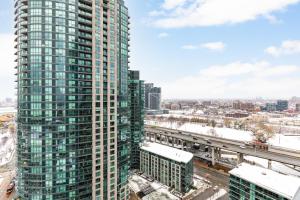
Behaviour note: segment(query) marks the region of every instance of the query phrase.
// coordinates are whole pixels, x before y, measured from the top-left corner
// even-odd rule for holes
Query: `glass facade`
[[[179,162],[170,159],[148,151],[141,149],[140,152],[140,171],[158,181],[183,194],[189,191],[193,184],[193,162],[192,158],[188,163]]]
[[[139,71],[131,71],[130,69],[129,74],[129,98],[128,102],[130,107],[130,115],[129,113],[130,119],[130,149],[131,153],[130,154],[131,157],[130,162],[131,166],[130,164],[131,169],[139,169],[140,159],[139,161],[140,155],[140,146],[144,139],[144,108],[145,96],[144,98],[145,90],[144,81],[140,80],[139,73]]]
[[[126,199],[129,194],[129,190],[127,187],[127,180],[129,175],[128,173],[130,165],[130,142],[129,119],[128,94],[128,79],[129,43],[129,19],[128,10],[125,6],[124,1],[120,0],[118,7],[118,44],[118,61],[119,65],[118,72],[119,79],[118,92],[118,156],[118,174],[119,172],[118,181],[118,199]]]
[[[260,199],[265,200],[288,200],[288,199],[277,194],[271,191],[265,189],[259,186],[245,180],[233,175],[230,175],[229,188],[229,199],[232,200],[239,200],[243,199],[252,200],[256,200]]]
[[[92,126],[91,122],[92,116],[92,65],[91,61],[92,53],[91,48],[92,40],[90,32],[91,26],[91,4],[86,1],[69,0],[61,1],[29,0],[17,0],[15,3],[16,15],[18,67],[18,191],[21,199],[87,199],[91,199],[91,184],[92,176],[90,172],[92,165],[92,153],[91,149],[92,141]],[[76,13],[81,12],[81,17]]]
[[[129,125],[128,116],[129,112],[128,103],[128,60],[129,22],[128,11],[122,0],[15,0],[16,39],[18,80],[18,176],[18,193],[21,199],[30,199],[34,200],[45,199],[49,200],[70,199],[128,199],[127,183],[129,164]]]

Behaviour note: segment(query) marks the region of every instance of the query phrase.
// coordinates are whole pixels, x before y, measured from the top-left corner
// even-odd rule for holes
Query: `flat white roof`
[[[178,162],[188,163],[193,158],[193,154],[188,152],[184,151],[174,148],[164,145],[156,143],[149,142],[146,142],[142,145],[141,149],[158,155]]]
[[[294,177],[295,176],[284,175],[274,171],[260,167],[252,165],[245,163],[241,163],[243,164],[238,165],[238,167],[230,171],[229,173],[240,178],[266,189],[275,193],[289,199],[293,199],[297,192],[300,188],[300,178]]]

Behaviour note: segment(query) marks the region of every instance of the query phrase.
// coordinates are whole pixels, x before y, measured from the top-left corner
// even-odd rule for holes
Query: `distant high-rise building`
[[[144,97],[145,91],[144,81],[140,80],[139,73],[139,71],[129,71],[129,99],[128,103],[130,108],[130,119],[129,117],[130,125],[130,149],[131,153],[130,154],[131,159],[130,165],[132,169],[139,169],[140,147],[141,144],[144,139],[144,103],[145,99]]]
[[[161,106],[161,88],[156,87],[152,87],[148,95],[148,108],[151,110],[160,110]]]
[[[277,104],[275,103],[266,103],[266,108],[265,108],[267,112],[272,112],[277,110]]]
[[[288,101],[286,100],[278,100],[277,103],[276,107],[277,111],[283,111],[288,110]]]
[[[296,112],[300,112],[300,104],[296,104]]]
[[[18,173],[18,192],[21,200],[72,199],[91,200],[128,199],[129,193],[127,182],[130,158],[129,115],[128,99],[129,15],[123,0],[66,0],[62,1],[46,0],[15,0],[16,36],[18,61],[17,65],[18,73],[18,161],[17,165]]]
[[[148,104],[149,106],[149,95],[150,91],[154,86],[154,84],[152,83],[145,83],[145,108],[148,109],[149,108]]]
[[[145,86],[145,105],[146,109],[151,110],[160,110],[161,108],[161,88],[157,87],[156,86],[155,88],[153,83],[146,83]]]

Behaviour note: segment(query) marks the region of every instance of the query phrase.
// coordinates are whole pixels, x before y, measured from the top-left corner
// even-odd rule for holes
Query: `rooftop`
[[[300,178],[294,177],[295,176],[284,175],[274,171],[260,167],[251,165],[250,164],[242,163],[236,168],[230,171],[229,173],[240,178],[248,181],[254,184],[273,192],[286,198],[290,199],[294,199],[296,195],[297,191],[299,191],[300,189]]]
[[[143,177],[133,174],[129,179],[129,186],[137,195],[137,193],[142,192],[144,193],[144,196],[140,197],[144,200],[151,200],[155,199],[164,200],[177,200],[181,199],[177,197],[170,192],[168,187],[156,181],[152,182],[150,182]]]
[[[147,142],[146,144],[145,142],[141,148],[142,149],[149,152],[153,153],[166,158],[179,162],[188,163],[193,158],[193,154],[188,152],[184,151],[174,148],[156,143]]]

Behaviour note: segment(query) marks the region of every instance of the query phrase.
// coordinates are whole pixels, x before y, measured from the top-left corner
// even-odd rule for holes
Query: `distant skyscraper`
[[[271,112],[276,111],[277,107],[278,106],[274,103],[266,103],[266,111]]]
[[[277,111],[283,111],[288,110],[288,101],[286,100],[278,100],[277,102],[277,106],[276,107]]]
[[[98,199],[104,200],[111,199],[128,199],[129,193],[127,186],[128,171],[130,163],[129,111],[128,102],[128,59],[129,23],[128,10],[125,6],[123,0],[66,0],[62,1],[44,0],[16,0],[15,4],[18,65],[18,170],[18,193],[23,200],[31,199],[40,200],[79,199],[83,200]]]
[[[161,88],[156,87],[152,87],[148,95],[148,99],[149,99],[148,105],[150,110],[160,110],[161,106]]]
[[[139,77],[139,71],[129,71],[129,101],[128,101],[130,108],[130,135],[131,143],[130,147],[131,151],[131,168],[134,169],[139,169],[140,155],[140,145],[142,142],[144,138],[144,102],[145,100],[144,95],[145,91],[144,81],[141,81]]]
[[[300,112],[300,104],[296,104],[296,112]]]
[[[145,83],[145,108],[147,108],[148,110],[149,106],[149,95],[151,88],[155,87],[154,86],[154,84],[152,83]]]
[[[160,110],[161,106],[161,88],[157,87],[156,86],[155,88],[153,83],[146,83],[145,86],[145,105],[146,109],[153,110]]]

